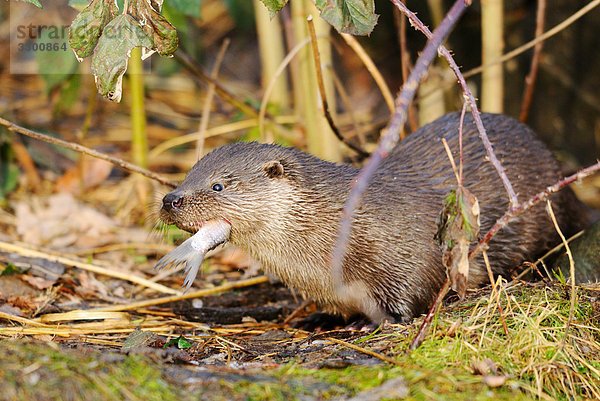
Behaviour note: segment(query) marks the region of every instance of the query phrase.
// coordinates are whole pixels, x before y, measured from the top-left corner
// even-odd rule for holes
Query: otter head
[[[208,154],[195,164],[179,187],[165,196],[160,214],[161,220],[167,224],[173,224],[186,231],[195,232],[207,221],[223,219],[231,225],[230,242],[242,244],[246,236],[267,235],[274,224],[282,224],[283,217],[292,201],[293,181],[298,178],[293,155],[301,151],[274,145],[269,145],[254,143],[236,143],[218,148]]]

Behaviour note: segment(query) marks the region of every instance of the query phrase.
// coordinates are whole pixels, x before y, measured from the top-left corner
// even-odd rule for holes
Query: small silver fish
[[[211,220],[204,223],[195,234],[160,259],[154,269],[161,269],[167,267],[175,268],[181,264],[186,263],[184,271],[187,273],[183,286],[185,292],[190,288],[195,279],[201,264],[207,252],[213,249],[217,246],[227,241],[231,230],[231,225],[223,219]]]

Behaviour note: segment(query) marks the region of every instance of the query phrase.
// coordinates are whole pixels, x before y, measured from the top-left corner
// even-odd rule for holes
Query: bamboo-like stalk
[[[278,67],[284,58],[285,54],[282,28],[279,19],[279,15],[275,15],[271,20],[269,11],[260,0],[253,0],[258,38],[261,62],[261,81],[263,87],[272,80]],[[270,97],[271,101],[283,109],[289,108],[289,92],[287,79],[285,75],[280,77],[274,87]]]
[[[330,129],[320,107],[317,84],[316,73],[310,48],[306,47],[297,54],[301,86],[294,88],[300,90],[301,95],[294,98],[302,97],[302,105],[295,104],[296,113],[303,119],[308,151],[322,158],[332,160],[339,160],[339,144]],[[291,5],[293,30],[295,43],[299,43],[309,37],[306,19],[309,14],[318,15],[318,12],[310,0],[292,0]],[[320,37],[324,32],[323,26],[315,31]],[[319,48],[324,50],[325,46],[320,41]],[[327,24],[327,33],[329,28]]]
[[[446,111],[444,91],[441,85],[443,80],[439,73],[439,69],[432,65],[429,69],[427,77],[422,81],[419,87],[418,92],[420,99],[418,110],[418,118],[419,126],[422,126],[444,115]],[[423,94],[428,94],[428,96],[420,96]],[[448,64],[439,62],[441,64]]]
[[[336,115],[336,104],[335,87],[330,68],[329,67],[333,68],[333,64],[331,44],[329,37],[331,33],[331,25],[319,16],[319,12],[312,1],[305,1],[309,12],[313,17],[314,27],[316,35],[322,39],[317,39],[318,49],[320,56],[321,67],[327,102],[329,106],[329,110],[334,120],[337,120]],[[318,110],[318,120],[320,132],[321,151],[321,156],[326,159],[332,161],[341,161],[341,143],[333,133],[327,121],[321,108],[321,103],[319,103]]]
[[[482,33],[482,64],[486,64],[502,56],[504,46],[503,35],[503,0],[481,0],[482,15],[481,19]],[[503,67],[501,63],[487,68],[482,72],[481,105],[482,111],[502,113],[503,109]]]
[[[129,61],[128,74],[130,85],[131,111],[132,133],[132,159],[134,163],[143,168],[147,168],[147,151],[146,118],[144,102],[144,84],[142,75],[143,71],[141,56],[141,48],[137,47],[131,51],[131,56]]]

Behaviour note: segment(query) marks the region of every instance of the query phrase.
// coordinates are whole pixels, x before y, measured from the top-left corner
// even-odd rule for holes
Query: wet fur
[[[255,143],[238,143],[221,147],[208,154],[192,168],[181,185],[173,192],[184,196],[182,206],[171,211],[161,210],[161,220],[185,229],[184,222],[225,218],[232,223],[230,242],[249,252],[271,274],[320,303],[325,311],[349,316],[361,312],[376,322],[389,317],[404,321],[426,310],[433,300],[445,278],[439,247],[433,239],[436,229],[435,221],[442,207],[442,199],[457,183],[441,141],[444,136],[458,161],[458,128],[460,115],[453,112],[421,128],[399,144],[385,160],[373,178],[355,215],[352,234],[344,262],[344,291],[335,292],[328,260],[336,237],[339,218],[357,169],[324,161],[296,149]],[[497,156],[502,162],[520,200],[524,200],[560,179],[559,167],[552,155],[526,126],[507,116],[484,113],[482,117]],[[488,252],[494,272],[506,275],[522,261],[533,258],[559,241],[552,224],[541,204],[504,227],[492,241]],[[507,209],[507,196],[497,173],[488,161],[476,128],[469,115],[464,124],[463,141],[465,186],[478,197],[481,209],[481,232],[485,233]],[[565,233],[572,233],[584,224],[583,209],[569,190],[564,190],[552,197],[559,224]],[[470,286],[476,286],[488,281],[482,260],[475,260],[470,271]],[[213,183],[222,183],[225,188],[221,193],[211,190]]]

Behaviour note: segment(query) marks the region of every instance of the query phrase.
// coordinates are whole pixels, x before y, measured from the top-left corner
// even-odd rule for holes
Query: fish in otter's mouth
[[[167,267],[176,267],[185,262],[185,273],[187,273],[185,280],[183,284],[184,292],[190,288],[195,279],[201,264],[207,252],[226,242],[229,237],[231,229],[231,225],[226,219],[212,220],[188,223],[186,226],[197,229],[195,234],[159,260],[155,267],[157,269],[161,269]]]

